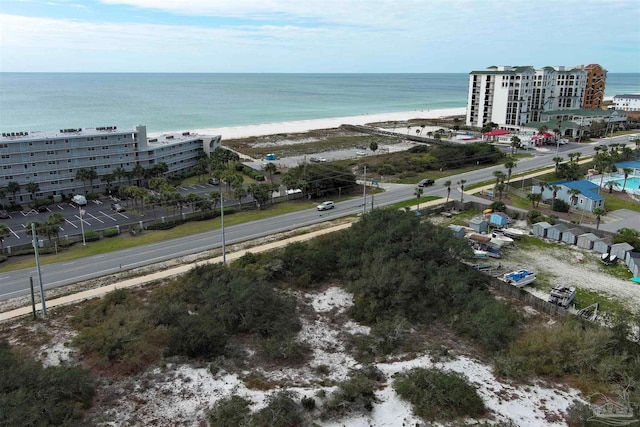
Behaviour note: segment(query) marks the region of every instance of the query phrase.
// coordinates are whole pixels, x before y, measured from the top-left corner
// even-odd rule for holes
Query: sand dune
[[[368,123],[386,121],[400,121],[418,118],[436,118],[457,115],[464,115],[466,111],[465,107],[458,108],[408,111],[404,112],[386,113],[318,119],[260,124],[252,125],[202,129],[196,129],[192,131],[202,135],[221,135],[223,139],[230,139],[284,133],[295,133],[318,129],[334,128],[344,124],[362,125]]]

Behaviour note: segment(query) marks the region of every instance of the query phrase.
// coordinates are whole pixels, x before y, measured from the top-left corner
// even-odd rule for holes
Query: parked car
[[[425,178],[420,181],[419,180],[418,186],[421,187],[429,186],[433,185],[435,181],[432,179]]]
[[[220,180],[217,178],[211,177],[213,178],[209,178],[208,183],[212,185],[218,185],[220,184]]]
[[[563,145],[567,144],[569,143],[569,139],[563,138],[558,140],[558,144]]]
[[[335,205],[333,201],[325,201],[323,202],[317,206],[317,210],[319,211],[323,211],[327,210],[332,209],[336,206]]]
[[[85,196],[81,195],[75,195],[74,197],[73,195],[72,201],[76,204],[80,206],[83,206],[87,204],[87,200],[86,200]]]
[[[323,157],[319,157],[317,160],[320,162],[327,162],[327,159]]]
[[[310,162],[315,163],[317,163],[321,161],[316,157],[310,157],[309,160]]]
[[[115,204],[111,204],[111,209],[115,211],[116,212],[124,212],[127,210],[118,203],[113,203]]]
[[[8,212],[5,210],[0,210],[0,219],[5,219],[10,217]]]
[[[355,153],[357,157],[362,157],[367,156],[367,152],[363,151],[359,151]]]

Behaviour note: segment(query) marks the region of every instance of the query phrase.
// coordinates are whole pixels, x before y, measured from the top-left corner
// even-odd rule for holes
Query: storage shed
[[[633,252],[628,252],[625,261],[627,266],[633,275],[633,277],[640,277],[640,252],[635,252],[631,251]]]
[[[581,248],[590,250],[593,249],[594,243],[600,239],[598,236],[592,233],[585,233],[579,236],[578,237],[576,245]]]
[[[584,231],[579,228],[575,227],[564,231],[561,237],[561,241],[571,245],[576,245],[578,237],[583,234],[584,234]]]
[[[535,224],[534,224],[532,228],[533,235],[536,237],[542,238],[546,238],[547,236],[547,231],[551,226],[552,225],[547,222],[539,222]]]
[[[622,260],[626,260],[626,257],[627,253],[633,251],[633,246],[625,242],[621,243],[618,243],[611,245],[610,251],[610,255],[616,255],[618,259]]]
[[[551,226],[547,231],[547,238],[553,240],[560,241],[562,238],[562,233],[567,230],[568,230],[568,226],[562,223],[561,223]]]
[[[502,227],[506,226],[508,224],[509,218],[507,215],[501,212],[492,212],[490,216],[490,224]]]
[[[598,253],[601,254],[609,253],[612,242],[612,238],[610,237],[604,237],[594,242],[593,246],[593,250]]]
[[[478,217],[480,218],[472,218],[469,223],[469,227],[471,228],[475,231],[479,233],[483,233],[487,231],[489,222],[484,218]]]
[[[461,238],[465,236],[466,232],[464,228],[464,227],[457,225],[449,225],[448,227],[453,233],[456,237],[461,237]]]

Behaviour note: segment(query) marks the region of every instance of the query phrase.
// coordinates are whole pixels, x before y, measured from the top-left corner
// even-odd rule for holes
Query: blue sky
[[[599,63],[612,72],[640,72],[640,1],[634,0],[151,0],[0,0],[0,71],[101,72],[400,72],[467,72],[493,65],[568,65]]]

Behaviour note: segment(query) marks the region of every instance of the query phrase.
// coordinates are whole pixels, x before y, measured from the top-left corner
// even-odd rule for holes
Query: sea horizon
[[[0,131],[47,131],[70,127],[116,126],[127,129],[140,124],[146,125],[149,133],[229,127],[389,113],[458,108],[466,108],[469,73],[222,73],[54,72],[0,72]],[[640,73],[608,73],[605,97],[629,93],[640,93]]]

